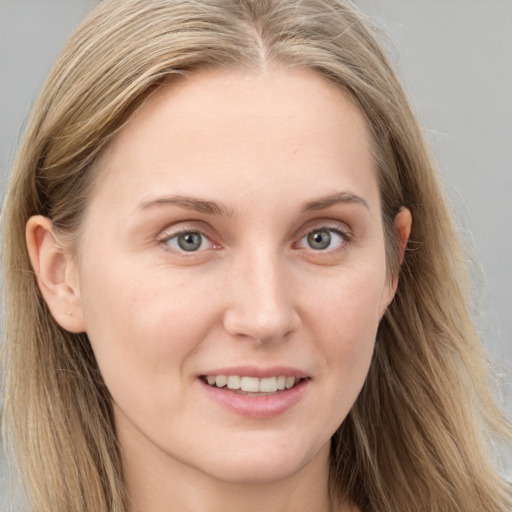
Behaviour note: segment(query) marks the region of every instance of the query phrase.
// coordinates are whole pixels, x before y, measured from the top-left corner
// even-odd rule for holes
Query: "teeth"
[[[241,378],[241,387],[242,391],[251,392],[259,392],[259,381],[261,380],[255,377],[250,377],[244,376],[242,377]]]
[[[222,387],[226,385],[227,383],[227,377],[224,375],[219,375],[215,377],[215,382],[217,387]]]
[[[218,375],[216,376],[207,376],[206,380],[209,385],[220,388],[225,386],[229,389],[236,390],[241,389],[242,391],[256,393],[274,393],[279,390],[290,389],[299,381],[294,377],[278,376],[260,379],[256,377],[231,375],[227,376],[223,375]]]
[[[277,384],[276,377],[273,377],[269,378],[264,378],[260,379],[259,386],[259,391],[262,392],[276,392],[277,390]]]
[[[228,376],[227,379],[227,387],[230,389],[240,389],[241,387],[241,380],[240,376]]]

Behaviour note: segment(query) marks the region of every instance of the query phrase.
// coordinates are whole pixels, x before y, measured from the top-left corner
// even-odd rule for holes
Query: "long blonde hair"
[[[424,138],[389,61],[363,17],[341,0],[105,0],[88,16],[68,42],[46,82],[34,108],[13,169],[2,217],[6,315],[3,354],[5,391],[4,428],[7,444],[11,446],[35,512],[125,512],[127,505],[121,460],[110,400],[85,333],[77,335],[62,330],[53,319],[40,294],[28,259],[24,233],[27,218],[37,213],[50,217],[61,234],[76,239],[83,211],[92,190],[96,158],[153,89],[177,76],[207,67],[234,67],[261,68],[267,64],[311,69],[341,87],[360,107],[373,131],[376,170],[380,186],[390,275],[399,272],[392,221],[402,204],[411,210],[414,219],[410,244],[401,271],[397,294],[380,325],[374,357],[365,386],[351,411],[332,439],[330,485],[333,496],[346,496],[366,511],[385,512],[504,512],[512,509],[512,493],[490,463],[486,448],[489,435],[510,436],[510,427],[502,418],[489,392],[483,355],[468,312],[469,287],[464,261]]]

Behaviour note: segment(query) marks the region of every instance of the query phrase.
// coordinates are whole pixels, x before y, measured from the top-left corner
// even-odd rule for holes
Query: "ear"
[[[55,320],[65,330],[76,333],[85,331],[85,325],[81,305],[76,264],[69,250],[63,247],[58,241],[54,234],[54,227],[52,221],[46,217],[38,215],[30,218],[26,225],[26,239],[29,256],[37,281],[39,289]]]
[[[403,263],[405,252],[410,235],[411,231],[412,223],[412,216],[410,210],[402,206],[399,211],[395,218],[394,225],[394,229],[397,236],[398,248],[398,254],[400,265]]]
[[[402,206],[395,218],[394,223],[394,229],[397,241],[397,254],[400,265],[403,263],[407,244],[410,236],[412,224],[412,216],[410,210]],[[397,272],[393,279],[393,297],[397,289],[399,276]]]
[[[396,237],[396,246],[397,254],[400,265],[402,265],[404,258],[407,245],[410,235],[412,224],[412,217],[408,208],[401,207],[394,221],[394,230]],[[382,304],[381,302],[380,318],[381,320],[387,308],[394,298],[398,286],[399,274],[398,270],[389,283]]]

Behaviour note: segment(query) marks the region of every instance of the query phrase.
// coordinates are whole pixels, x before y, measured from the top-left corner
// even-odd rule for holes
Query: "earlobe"
[[[75,262],[68,250],[61,245],[55,237],[53,223],[49,218],[39,215],[30,217],[26,226],[26,241],[31,264],[35,273],[39,289],[54,318],[61,327],[71,332],[84,332],[85,328],[77,279]]]

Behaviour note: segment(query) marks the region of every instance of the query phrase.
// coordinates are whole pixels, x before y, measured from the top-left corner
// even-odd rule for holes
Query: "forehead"
[[[165,190],[177,194],[190,194],[192,186],[198,195],[205,197],[230,194],[237,183],[237,194],[254,193],[261,199],[272,189],[306,186],[319,196],[338,186],[329,182],[345,175],[347,187],[358,188],[370,180],[375,185],[371,146],[372,142],[367,123],[360,110],[343,90],[310,70],[278,68],[255,72],[224,70],[204,70],[163,86],[153,93],[106,149],[99,162],[99,192],[118,196],[123,189],[126,200],[139,202]]]

